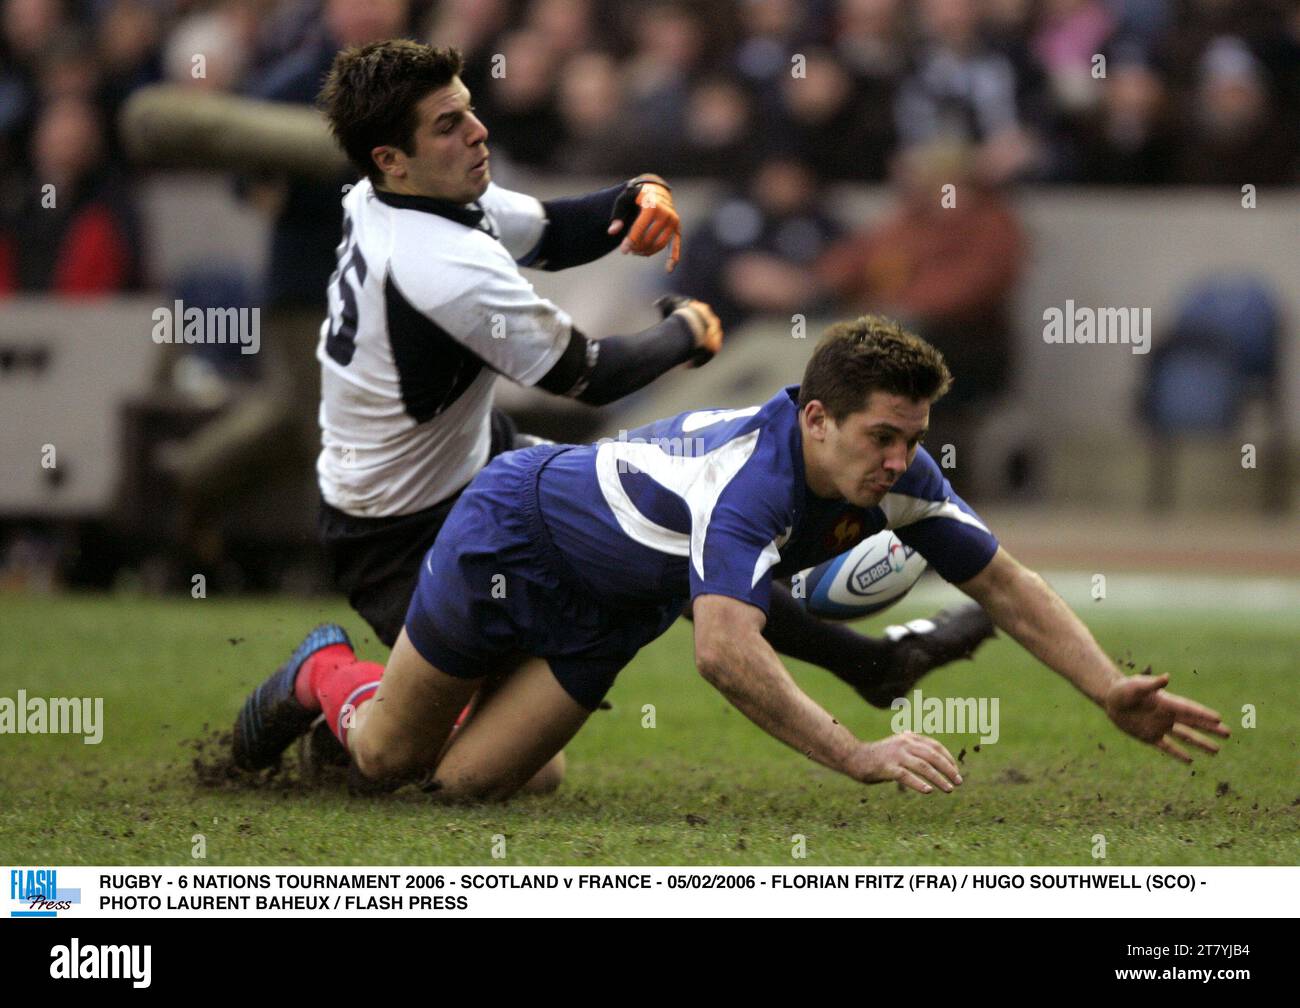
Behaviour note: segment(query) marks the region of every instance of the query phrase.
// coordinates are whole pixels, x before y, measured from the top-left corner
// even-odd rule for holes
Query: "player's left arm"
[[[556,271],[591,262],[619,248],[640,256],[653,256],[672,243],[666,269],[670,272],[677,266],[681,248],[680,222],[668,183],[656,174],[643,174],[618,185],[585,194],[540,201],[493,186],[483,200],[491,203],[502,228],[502,240],[521,266]]]
[[[1219,746],[1197,733],[1199,729],[1225,738],[1230,734],[1217,712],[1166,690],[1169,674],[1124,676],[1112,663],[1084,624],[1039,575],[1018,562],[1000,545],[987,565],[979,573],[956,586],[984,607],[996,625],[1097,704],[1121,730],[1186,763],[1192,759],[1175,740],[1180,740],[1213,755]]]

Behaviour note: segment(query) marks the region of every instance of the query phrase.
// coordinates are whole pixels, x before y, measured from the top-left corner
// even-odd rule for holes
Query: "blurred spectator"
[[[773,132],[772,124],[757,123],[750,97],[740,85],[726,77],[712,77],[701,82],[691,93],[684,136],[685,146],[681,163],[670,168],[674,175],[692,175],[714,177],[743,177],[752,172],[756,162],[760,138]]]
[[[355,179],[349,170],[332,182],[295,179],[284,184],[273,230],[265,293],[269,307],[300,306],[324,311],[325,287],[335,265],[335,250],[341,238],[343,185]],[[310,46],[289,55],[246,85],[245,91],[252,97],[312,105],[338,49],[407,34],[409,9],[406,0],[326,0],[324,20]]]
[[[51,38],[49,47],[43,55],[38,72],[38,90],[40,102],[45,103],[67,98],[92,103],[97,101],[101,85],[100,79],[99,58],[91,37],[80,29],[70,27],[62,29]]]
[[[903,41],[899,0],[838,0],[834,17],[833,44],[836,55],[850,73],[860,80],[895,81],[905,69],[907,58]]]
[[[476,101],[486,93],[496,41],[510,23],[510,5],[507,0],[440,0],[435,9],[424,40],[437,47],[449,46],[457,48],[461,52],[465,65],[460,78]]]
[[[260,8],[260,15],[257,19],[249,66],[270,66],[292,53],[311,46],[319,35],[322,10],[321,0],[252,0]]]
[[[945,399],[942,419],[931,421],[944,424],[931,443],[957,443],[958,432],[976,425],[982,411],[1007,387],[1011,369],[1011,301],[1025,256],[1025,239],[1015,211],[998,192],[979,183],[973,173],[969,149],[948,142],[906,149],[895,161],[893,176],[898,202],[883,221],[844,241],[829,252],[818,267],[822,283],[856,312],[875,312],[898,318],[944,353],[957,380]],[[960,444],[971,444],[967,435]]]
[[[535,30],[520,30],[506,35],[501,43],[499,72],[495,64],[484,89],[473,95],[479,115],[489,127],[491,143],[505,152],[508,162],[535,168],[543,168],[549,166],[561,127],[561,117],[555,100],[556,55],[549,46],[546,36]]]
[[[856,89],[854,78],[825,50],[813,50],[806,54],[805,77],[785,76],[780,91],[782,102],[776,130],[768,130],[768,135],[780,137],[779,143],[797,154],[824,180],[884,180],[888,155],[894,141],[892,125],[884,111],[888,106],[884,89],[870,93]]]
[[[165,43],[162,58],[165,78],[171,82],[207,91],[232,91],[245,72],[252,43],[237,5],[229,4],[189,16],[174,27]]]
[[[1200,76],[1183,146],[1178,182],[1208,184],[1283,184],[1297,182],[1296,133],[1294,122],[1280,119],[1274,115],[1260,64],[1241,39],[1224,36],[1213,41],[1200,61]]]
[[[1120,61],[1112,57],[1105,80],[1101,82],[1101,105],[1095,112],[1080,121],[1073,134],[1075,170],[1071,180],[1091,184],[1155,185],[1169,182],[1175,170],[1176,139],[1169,113],[1167,94],[1160,77],[1146,63],[1135,60]]]
[[[637,173],[623,149],[626,145],[623,132],[622,82],[618,66],[609,54],[594,51],[580,53],[569,58],[559,72],[557,109],[561,120],[561,139],[551,158],[551,166],[560,172],[597,175]],[[497,143],[496,128],[493,122],[491,140]]]
[[[138,88],[162,80],[161,51],[162,25],[157,9],[142,0],[114,0],[104,11],[96,29],[96,41],[102,66],[102,98],[105,111],[111,123],[116,123],[118,110],[129,95]],[[120,148],[114,143],[115,152],[120,159]]]
[[[899,82],[907,65],[907,56],[903,41],[899,0],[838,0],[833,35],[833,55],[853,79],[852,114],[856,117],[857,131],[861,133],[860,162],[857,171],[839,177],[878,181],[885,179],[889,154],[895,146],[894,106]],[[839,145],[839,151],[848,154],[847,145]]]
[[[790,75],[793,55],[800,47],[804,6],[794,0],[744,0],[739,5],[742,35],[734,53],[734,65],[741,76],[759,95],[764,93]]]
[[[1095,103],[1098,90],[1093,74],[1094,58],[1101,53],[1114,28],[1114,20],[1102,0],[1047,0],[1044,12],[1031,43],[1033,54],[1044,71],[1057,104],[1065,111],[1091,108]]]
[[[563,59],[594,48],[596,43],[596,26],[593,0],[532,0],[527,9],[526,25],[542,38],[547,49],[558,58]]]
[[[813,266],[839,236],[839,227],[825,212],[815,176],[800,160],[789,158],[769,158],[757,169],[746,191],[724,201],[691,237],[674,280],[674,288],[710,303],[728,331],[759,314],[815,313],[819,306]]]
[[[54,37],[65,23],[63,5],[59,0],[4,0],[0,15],[0,129],[5,149],[0,152],[11,159],[25,158],[27,151],[37,103],[37,78],[42,54],[51,47]]]
[[[1026,171],[1033,157],[1033,148],[1019,121],[1016,100],[1016,81],[1010,62],[983,43],[979,37],[977,13],[973,0],[924,0],[921,6],[923,39],[914,72],[902,83],[894,112],[901,142],[907,146],[945,139],[977,144],[976,161],[978,173],[991,184],[1001,183]]]
[[[635,24],[635,50],[627,65],[625,77],[626,87],[625,129],[632,148],[632,160],[647,167],[640,170],[656,170],[665,157],[679,158],[683,147],[691,80],[697,69],[704,47],[703,27],[689,6],[671,3],[656,3],[637,10]]]
[[[1115,23],[1115,36],[1130,40],[1148,54],[1154,53],[1162,34],[1168,30],[1174,13],[1172,0],[1107,0],[1106,4]]]
[[[1176,5],[1176,15],[1170,19],[1167,32],[1158,40],[1156,53],[1166,74],[1168,87],[1181,99],[1191,99],[1203,72],[1201,62],[1214,40],[1226,36],[1242,40],[1249,46],[1262,46],[1266,39],[1278,37],[1286,20],[1293,14],[1296,4],[1291,0],[1181,0]]]
[[[62,0],[5,0],[0,18],[3,30],[7,57],[19,67],[29,72],[33,72],[42,54],[47,50],[59,29],[67,24],[67,13]]]
[[[21,291],[44,291],[66,296],[102,295],[134,288],[138,281],[138,256],[135,219],[128,194],[104,156],[103,122],[94,106],[80,97],[67,97],[56,100],[42,109],[32,141],[31,160],[34,173],[18,209],[0,224],[0,296]]]

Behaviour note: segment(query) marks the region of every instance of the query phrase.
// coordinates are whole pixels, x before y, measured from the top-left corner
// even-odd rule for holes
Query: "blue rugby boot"
[[[232,735],[233,762],[241,769],[251,771],[261,770],[277,763],[286,748],[311,728],[319,713],[304,708],[295,697],[295,682],[302,665],[315,653],[328,646],[339,644],[352,645],[346,631],[337,624],[325,623],[312,630],[286,661],[247,698],[237,718]]]

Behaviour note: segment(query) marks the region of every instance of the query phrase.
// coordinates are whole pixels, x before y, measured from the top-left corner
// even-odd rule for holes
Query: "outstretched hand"
[[[1166,673],[1159,676],[1135,675],[1116,681],[1105,697],[1105,709],[1112,722],[1124,732],[1144,742],[1152,744],[1168,755],[1185,763],[1192,762],[1191,756],[1174,739],[1180,740],[1211,754],[1218,753],[1219,745],[1201,735],[1195,729],[1226,738],[1231,734],[1217,712],[1188,699],[1165,691],[1170,676]]]
[[[615,236],[624,230],[624,218],[630,216],[634,207],[637,213],[620,246],[621,252],[644,256],[654,255],[672,243],[672,248],[666,264],[666,272],[672,272],[676,267],[681,255],[680,217],[674,207],[670,189],[666,183],[657,175],[643,175],[632,181],[616,203],[614,217],[606,232]]]
[[[930,737],[909,731],[895,734],[875,742],[858,744],[845,771],[855,779],[866,784],[896,781],[900,786],[925,794],[932,793],[936,787],[947,794],[963,782],[957,764],[945,746]]]

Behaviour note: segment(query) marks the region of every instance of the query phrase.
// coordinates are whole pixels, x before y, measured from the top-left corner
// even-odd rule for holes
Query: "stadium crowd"
[[[249,276],[247,263],[205,258],[158,277],[142,207],[149,171],[128,161],[117,123],[124,103],[136,89],[156,83],[310,105],[338,49],[402,35],[460,48],[477,114],[488,127],[495,175],[509,180],[510,168],[591,182],[656,171],[670,179],[716,181],[717,199],[687,222],[683,260],[664,285],[711,303],[734,341],[751,318],[877,312],[896,318],[941,349],[962,379],[947,398],[934,443],[954,441],[1008,391],[1016,369],[1011,307],[1030,252],[1014,197],[1023,186],[1293,185],[1300,180],[1300,5],[1286,0],[514,0],[0,0],[0,296],[36,291],[67,297],[156,290],[200,308],[260,305],[266,312],[264,353],[245,357],[233,346],[196,346],[173,358],[168,386],[203,409],[224,409],[181,449],[169,443],[134,466],[138,486],[157,486],[164,472],[186,501],[181,539],[192,540],[225,508],[227,475],[273,470],[308,475],[319,444],[312,360],[341,229],[340,186],[351,181],[240,175],[230,184],[268,219],[269,247],[262,276]],[[877,212],[852,222],[837,217],[827,188],[841,183],[888,184]],[[933,196],[947,182],[962,187],[962,200],[941,207]]]
[[[941,142],[962,146],[970,175],[991,188],[1017,181],[1111,185],[1204,184],[1288,184],[1297,181],[1296,109],[1300,107],[1300,6],[1280,0],[924,0],[711,0],[635,3],[590,0],[223,0],[4,0],[0,25],[0,152],[6,177],[0,209],[0,292],[37,288],[72,294],[129,289],[141,283],[138,229],[131,205],[132,173],[115,132],[116,112],[135,88],[158,81],[305,102],[339,45],[400,34],[457,46],[467,55],[466,82],[491,133],[494,157],[533,169],[589,175],[628,175],[651,167],[668,177],[723,177],[753,195],[761,219],[800,214],[800,227],[785,230],[781,261],[803,266],[838,236],[834,223],[802,209],[822,182],[885,180],[900,152]],[[776,300],[809,294],[750,262],[732,288],[774,290]],[[735,213],[719,231],[777,243],[780,229]],[[40,187],[52,183],[72,198],[61,200],[53,227]],[[710,283],[734,263],[696,255]]]

